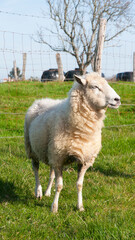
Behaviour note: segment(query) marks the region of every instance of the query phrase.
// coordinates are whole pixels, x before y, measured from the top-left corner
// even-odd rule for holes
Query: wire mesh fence
[[[0,85],[1,89],[0,88],[1,95],[0,118],[0,139],[9,138],[22,138],[23,134],[24,122],[25,114],[28,108],[33,102],[35,99],[39,99],[49,97],[56,99],[58,98],[60,99],[66,97],[66,92],[68,92],[72,85],[72,82],[67,82],[63,83],[57,82],[44,83],[36,82],[30,82],[24,81],[26,82],[10,82]],[[125,128],[135,129],[135,85],[131,83],[128,84],[112,83],[112,87],[121,95],[122,106],[117,110],[107,110],[107,117],[105,121],[105,130],[121,129],[120,128],[125,130]]]
[[[22,73],[23,63],[23,55],[25,52],[27,56],[26,63],[26,79],[35,78],[40,79],[43,71],[52,68],[57,68],[56,57],[56,53],[44,44],[37,41],[39,40],[38,35],[27,34],[12,32],[0,31],[0,56],[1,60],[0,67],[0,82],[6,81],[13,67],[13,62],[15,61],[17,66]],[[135,42],[131,38],[129,34],[129,39],[125,40],[119,38],[110,42],[105,42],[102,60],[102,71],[107,78],[115,75],[119,72],[129,71],[133,71],[133,53],[135,50]],[[67,53],[61,53],[62,60],[64,72],[74,69],[78,67],[76,61],[74,57]],[[50,44],[54,43],[59,46],[59,40],[56,35],[52,34],[53,35],[47,35],[43,36],[50,42]],[[91,70],[91,66],[88,66],[87,72]]]
[[[0,56],[1,60],[0,67],[0,83],[8,81],[8,76],[13,67],[13,62],[16,61],[16,65],[22,72],[23,64],[23,54],[27,53],[26,66],[26,73],[25,75],[27,80],[32,80],[34,79],[39,80],[35,82],[25,81],[27,82],[16,82],[12,83],[8,82],[6,87],[3,86],[6,84],[0,84],[1,92],[1,102],[0,106],[1,124],[1,139],[5,138],[23,137],[23,128],[22,121],[23,123],[26,110],[36,98],[48,97],[59,98],[64,98],[63,87],[67,84],[67,91],[71,87],[71,83],[59,83],[59,89],[52,93],[52,88],[57,83],[51,83],[42,84],[39,82],[43,71],[52,68],[57,68],[56,58],[55,53],[42,43],[38,43],[38,36],[20,33],[0,31],[1,46],[0,47]],[[105,43],[102,63],[102,71],[107,78],[114,78],[118,72],[127,71],[133,71],[133,53],[135,49],[135,41],[112,40],[114,41],[111,43]],[[111,116],[113,116],[116,121],[109,123],[104,127],[108,128],[112,128],[116,127],[120,128],[125,127],[130,127],[134,128],[135,124],[134,114],[135,112],[135,87],[134,83],[123,83],[116,83],[112,86],[119,92],[119,85],[122,93],[122,106],[118,112],[111,112]],[[61,53],[64,72],[75,69],[77,66],[75,59],[71,56],[65,53]],[[59,42],[55,35],[47,35],[46,38],[48,38],[50,42]],[[118,116],[120,120],[123,115],[128,118],[128,122],[118,121]],[[91,71],[90,67],[86,70]],[[33,91],[34,88],[34,94],[29,91]],[[126,84],[128,90],[126,90]]]

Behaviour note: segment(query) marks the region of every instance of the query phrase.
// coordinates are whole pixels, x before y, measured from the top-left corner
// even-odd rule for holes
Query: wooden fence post
[[[14,75],[15,81],[16,81],[18,77],[17,74],[16,61],[14,59],[13,63],[14,71]]]
[[[26,53],[23,53],[23,63],[22,74],[22,78],[23,82],[25,79],[26,65],[26,55],[27,57]]]
[[[58,67],[58,69],[59,81],[64,81],[63,67],[60,54],[58,52],[56,55],[56,59]]]
[[[101,65],[102,57],[103,47],[105,35],[106,28],[106,24],[107,20],[105,19],[100,19],[100,23],[99,28],[97,41],[96,50],[96,54],[94,64],[94,71],[99,73],[101,76]]]
[[[135,82],[135,51],[133,54],[133,80],[131,81]]]

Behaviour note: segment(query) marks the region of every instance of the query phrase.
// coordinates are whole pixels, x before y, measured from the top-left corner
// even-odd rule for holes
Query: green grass
[[[85,212],[78,212],[76,207],[77,199],[76,183],[77,173],[75,164],[63,173],[64,183],[64,189],[62,190],[59,202],[59,212],[55,215],[50,212],[50,208],[54,195],[54,185],[51,198],[44,197],[41,201],[36,200],[34,196],[34,190],[35,184],[34,175],[31,166],[31,161],[26,158],[24,146],[23,129],[25,112],[35,99],[45,97],[60,98],[64,98],[71,87],[72,83],[47,83],[47,84],[31,82],[20,82],[15,83],[0,84],[0,110],[1,114],[0,121],[0,137],[0,238],[5,240],[10,239],[27,239],[44,239],[66,239],[115,240],[122,240],[135,239],[135,192],[134,188],[135,184],[135,166],[134,162],[135,158],[135,126],[129,124],[135,124],[135,105],[129,105],[127,106],[123,105],[117,110],[108,109],[102,136],[102,149],[94,164],[93,168],[89,169],[85,176],[83,192],[83,197]],[[135,84],[111,84],[121,97],[122,103],[127,104],[135,104]],[[47,186],[49,175],[49,168],[41,163],[40,172],[41,183],[44,192]],[[4,138],[6,137],[17,136],[21,136],[14,138]],[[130,125],[123,127],[119,127],[116,125]],[[15,115],[8,113],[17,113]]]

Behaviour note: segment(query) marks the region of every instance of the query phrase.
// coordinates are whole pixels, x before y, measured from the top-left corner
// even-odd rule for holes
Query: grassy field
[[[78,212],[76,207],[77,201],[76,181],[77,175],[75,164],[63,173],[64,185],[59,202],[59,212],[55,215],[50,212],[50,208],[54,195],[54,185],[53,187],[52,196],[48,198],[44,196],[42,200],[38,201],[34,196],[34,190],[35,184],[34,175],[31,166],[31,161],[26,158],[24,146],[23,129],[25,112],[35,99],[45,97],[60,98],[64,98],[71,87],[72,83],[48,83],[46,84],[34,82],[20,82],[12,83],[0,84],[0,110],[1,114],[0,121],[0,238],[5,240],[9,239],[13,240],[20,239],[26,240],[31,239],[50,239],[71,239],[76,240],[80,239],[101,240],[124,240],[135,239],[135,162],[135,124],[135,105],[130,105],[135,103],[135,84],[128,84],[112,83],[111,85],[121,97],[122,104],[129,104],[123,105],[117,110],[112,110],[108,109],[102,136],[102,149],[92,168],[88,170],[85,176],[83,192],[83,197],[85,212]],[[40,179],[44,191],[47,186],[49,175],[49,168],[41,163],[40,168]]]

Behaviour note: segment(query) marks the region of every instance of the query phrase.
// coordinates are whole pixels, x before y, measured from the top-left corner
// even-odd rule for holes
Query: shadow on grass
[[[4,181],[0,179],[0,203],[4,202],[5,201],[16,201],[20,198],[19,197],[16,193],[15,194],[16,188],[13,183],[8,181]]]
[[[94,168],[94,171],[98,171],[106,176],[117,177],[127,178],[131,178],[135,177],[135,175],[133,174],[129,174],[119,171],[118,171],[114,169],[109,169],[111,168],[106,169],[101,166],[98,166]],[[93,169],[90,170],[93,171]]]
[[[24,193],[23,189],[21,189],[15,186],[13,182],[11,181],[3,181],[1,178],[0,180],[0,203],[5,202],[21,202],[25,204],[28,204],[30,199],[31,199],[35,198],[30,194],[29,189],[28,191]],[[17,193],[18,191],[18,195]]]
[[[13,182],[7,181],[3,181],[4,180],[0,179],[0,203],[7,202],[12,202],[10,203],[17,202],[21,202],[21,203],[29,206],[29,204],[33,204],[32,205],[38,207],[47,207],[49,210],[51,207],[51,202],[45,201],[45,199],[47,198],[43,197],[43,201],[38,199],[37,200],[33,193],[32,195],[29,191],[29,190],[24,193],[23,188],[21,192],[21,189],[16,187]],[[16,194],[16,192],[19,192],[19,194]]]
[[[128,178],[126,179],[130,178],[134,178],[135,176],[135,174],[130,174],[120,171],[117,170],[113,168],[111,168],[104,166],[104,167],[100,165],[95,165],[97,166],[91,167],[86,171],[97,172],[99,172],[104,175],[106,176],[115,177]],[[73,164],[72,167],[66,168],[65,167],[65,172],[66,170],[70,171],[70,169],[76,171],[77,174],[78,168],[76,164]]]

